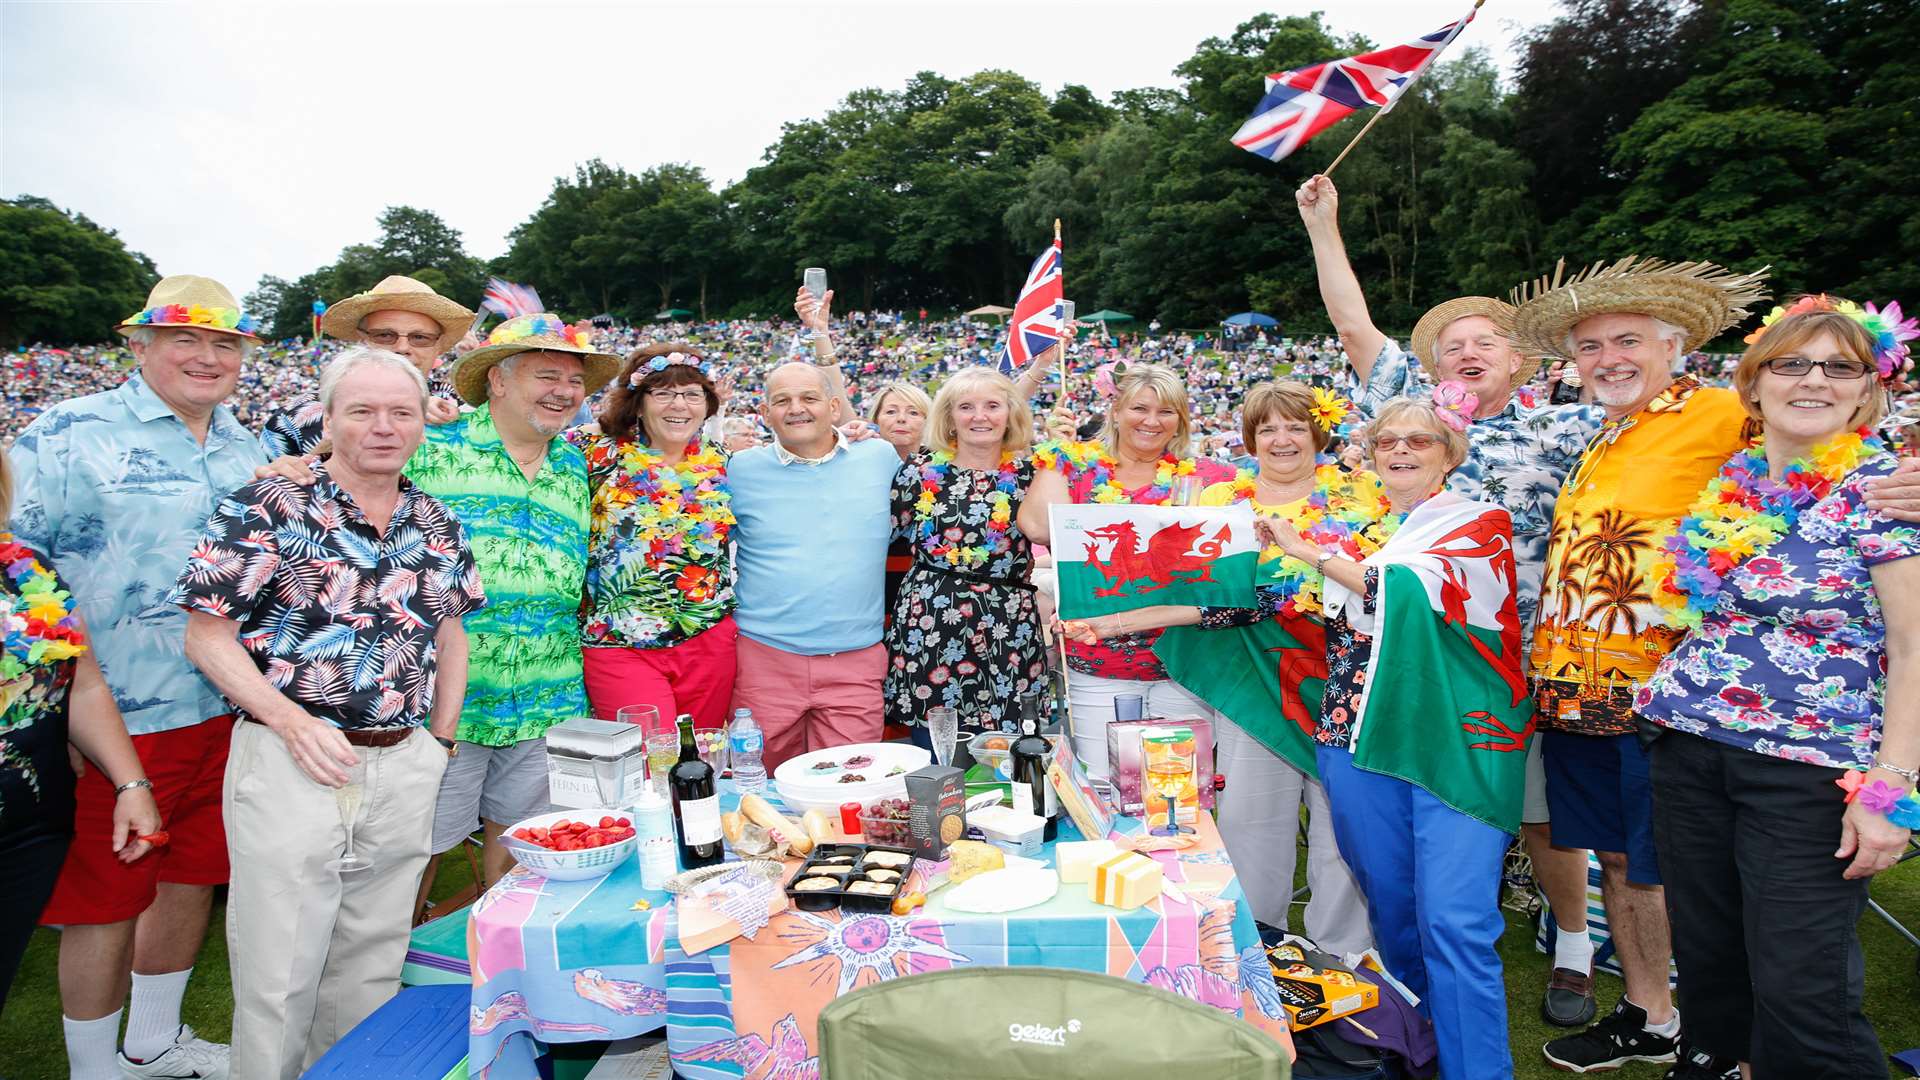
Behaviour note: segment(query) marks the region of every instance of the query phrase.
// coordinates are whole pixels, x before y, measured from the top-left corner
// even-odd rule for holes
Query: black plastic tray
[[[835,843],[818,845],[790,880],[785,891],[797,909],[809,911],[829,910],[836,907],[854,911],[889,913],[894,900],[901,894],[913,869],[913,852],[906,848],[888,845]],[[908,861],[897,869],[900,875],[886,894],[855,893],[840,889],[797,891],[792,886],[807,876],[816,867],[828,865],[851,866],[855,872],[848,876],[847,882],[864,880],[858,871],[865,856],[871,852],[888,852],[908,856]],[[851,857],[852,863],[829,864],[827,860],[839,856]]]

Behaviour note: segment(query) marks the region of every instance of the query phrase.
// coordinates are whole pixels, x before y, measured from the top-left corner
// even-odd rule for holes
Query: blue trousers
[[[1494,1080],[1513,1076],[1502,967],[1495,945],[1505,926],[1498,902],[1508,834],[1451,808],[1423,789],[1401,779],[1355,768],[1350,751],[1324,746],[1317,749],[1317,765],[1329,798],[1338,846],[1368,903],[1374,939],[1389,972],[1423,1000],[1419,1010],[1433,1021],[1442,1080]]]

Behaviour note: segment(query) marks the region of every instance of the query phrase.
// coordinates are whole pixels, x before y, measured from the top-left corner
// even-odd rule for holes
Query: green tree
[[[27,342],[66,344],[111,340],[111,328],[126,316],[142,309],[148,294],[159,276],[150,258],[129,249],[115,233],[37,196],[24,195],[12,200],[0,200],[0,346],[10,347]]]

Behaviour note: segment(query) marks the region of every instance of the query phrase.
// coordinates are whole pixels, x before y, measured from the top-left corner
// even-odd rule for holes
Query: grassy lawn
[[[0,1022],[0,1078],[7,1080],[65,1080],[67,1073],[61,1030],[56,977],[57,934],[40,929],[26,957]],[[1867,959],[1866,1010],[1888,1052],[1920,1046],[1920,977],[1916,976],[1916,951],[1871,912],[1859,924]],[[1547,1066],[1538,1052],[1541,1044],[1563,1032],[1541,1022],[1537,1009],[1548,959],[1533,949],[1531,926],[1524,917],[1508,911],[1508,932],[1502,940],[1509,1005],[1509,1022],[1518,1077],[1533,1080],[1567,1076]],[[222,906],[218,906],[184,1006],[185,1021],[210,1040],[226,1041],[231,1019]],[[1911,927],[1920,927],[1920,860],[1891,871],[1873,886],[1875,899]],[[435,896],[453,895],[470,881],[465,861],[448,860],[436,881]],[[1624,1080],[1659,1080],[1663,1066],[1641,1065],[1612,1074]],[[1621,990],[1618,979],[1603,976],[1598,989],[1603,1014]]]

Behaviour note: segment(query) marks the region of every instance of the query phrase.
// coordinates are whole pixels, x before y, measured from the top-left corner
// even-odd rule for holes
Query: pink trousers
[[[663,722],[670,722],[681,713],[691,714],[698,729],[721,728],[731,719],[728,707],[735,674],[736,627],[731,616],[681,644],[663,649],[583,648],[585,688],[595,717],[615,721],[619,709],[634,705],[651,705],[657,708]]]
[[[882,683],[888,658],[883,644],[844,653],[808,656],[786,652],[741,636],[737,648],[738,665],[733,694],[734,708],[750,708],[764,737],[764,763],[769,775],[784,760],[815,750],[850,744],[881,741],[884,723]]]

